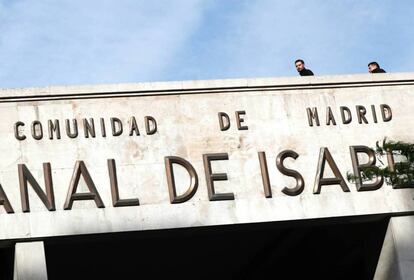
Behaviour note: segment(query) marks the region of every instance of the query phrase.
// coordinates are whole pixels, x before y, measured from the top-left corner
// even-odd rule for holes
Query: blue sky
[[[107,0],[0,0],[0,87],[17,87],[161,81],[290,76],[298,76],[293,64],[295,58],[303,58],[316,75],[367,73],[367,62],[375,60],[388,72],[414,72],[414,5],[412,1],[360,0],[318,0],[298,1],[260,0],[256,1],[216,0],[154,0],[150,1],[130,0],[111,1]]]

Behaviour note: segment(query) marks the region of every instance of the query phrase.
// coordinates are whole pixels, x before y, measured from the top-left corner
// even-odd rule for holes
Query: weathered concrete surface
[[[43,242],[34,242],[16,243],[15,248],[14,280],[47,280],[47,272],[46,261]]]
[[[0,205],[0,239],[28,238],[52,236],[226,224],[305,219],[386,213],[410,213],[414,210],[413,189],[395,189],[385,185],[376,191],[358,192],[353,184],[347,182],[350,192],[343,192],[339,185],[323,186],[320,194],[313,194],[315,178],[320,148],[327,146],[344,178],[352,169],[349,145],[374,146],[376,141],[388,137],[395,140],[412,141],[414,133],[411,127],[414,98],[414,73],[395,74],[227,80],[132,84],[73,87],[58,87],[0,90],[0,153],[0,183],[8,197],[15,213],[8,215]],[[198,175],[199,185],[194,197],[185,203],[170,204],[164,161],[165,156],[183,157],[193,165]],[[45,186],[42,165],[45,161],[51,164],[56,210],[49,212],[29,184],[30,213],[22,213],[17,166],[25,163],[43,190]],[[93,201],[75,201],[72,210],[63,210],[75,163],[78,159],[84,161],[105,206],[98,209]],[[229,160],[212,161],[213,173],[227,173],[228,180],[215,182],[216,193],[233,193],[236,199],[225,201],[209,201],[203,164],[202,155],[209,153],[228,153]],[[305,182],[305,190],[299,196],[288,196],[280,191],[285,187],[295,187],[295,180],[280,173],[275,165],[275,158],[282,150],[295,150],[300,156],[295,160],[289,158],[285,160],[286,166],[301,173]],[[140,206],[113,207],[107,163],[107,159],[116,159],[120,198],[139,198]],[[265,198],[258,156],[260,150],[266,153],[273,198]],[[184,192],[189,182],[188,174],[178,165],[175,176],[179,195]],[[68,138],[65,128],[65,119],[77,119],[79,134],[76,138]],[[309,126],[306,108],[318,108],[321,126]],[[60,121],[61,139],[49,139],[48,121]],[[158,130],[154,135],[146,135],[144,116],[156,118]],[[218,120],[218,112],[225,112],[231,117],[231,128],[221,132]],[[83,120],[94,119],[96,136],[84,137]],[[44,138],[37,140],[31,136],[31,124],[38,120],[42,125]],[[123,122],[123,134],[112,136],[110,118],[117,118]],[[341,122],[340,106],[346,106],[352,111],[352,122],[347,125]],[[380,110],[380,104],[386,104],[392,108],[392,120],[384,122]],[[248,130],[237,130],[235,111],[246,111],[242,125],[248,126]],[[365,106],[367,123],[359,124],[355,106]],[[129,136],[132,115],[136,118],[140,134]],[[336,124],[326,125],[326,109],[331,108]],[[14,125],[19,121],[25,123],[17,131],[27,139],[19,140],[15,138]],[[77,192],[88,192],[82,177]],[[105,121],[106,137],[102,136],[100,118]],[[371,108],[372,104],[376,111],[376,123]],[[35,134],[39,135],[39,126],[35,126]]]
[[[414,246],[413,242],[414,230],[414,216],[406,216],[404,217],[394,217],[390,219],[386,236],[381,253],[381,255],[377,267],[374,279],[379,280],[408,280],[414,278]]]

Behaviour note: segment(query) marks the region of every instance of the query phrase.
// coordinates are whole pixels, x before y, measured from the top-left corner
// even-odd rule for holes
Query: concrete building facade
[[[12,89],[1,89],[0,106],[2,114],[0,146],[0,238],[3,249],[4,278],[19,279],[54,279],[73,278],[72,272],[79,268],[77,278],[100,276],[107,267],[113,265],[108,275],[127,277],[134,272],[120,265],[137,266],[137,274],[156,275],[170,264],[178,275],[204,279],[219,275],[226,278],[249,279],[258,277],[278,263],[286,268],[275,267],[274,272],[304,273],[293,269],[295,260],[282,261],[283,257],[296,258],[297,267],[313,268],[315,275],[328,276],[338,270],[348,279],[348,267],[354,266],[359,279],[411,279],[414,275],[411,239],[413,232],[414,189],[388,185],[378,177],[368,182],[349,182],[347,174],[356,174],[363,165],[388,164],[387,157],[377,162],[371,148],[385,138],[397,141],[413,142],[414,134],[410,128],[414,101],[414,73],[391,74],[197,81],[89,86]],[[338,261],[323,259],[332,267],[320,267],[311,252],[319,249],[327,255],[333,245],[344,254],[334,254]],[[134,262],[121,256],[128,247],[135,248]],[[95,253],[84,260],[86,266],[70,264],[71,260],[80,260],[91,251]],[[150,255],[154,250],[165,257],[158,265],[150,266],[159,259]],[[105,268],[99,266],[105,253],[110,260]],[[300,253],[314,260],[300,261]],[[200,260],[187,265],[193,255]],[[359,233],[347,239],[344,233]],[[178,257],[187,252],[189,259]],[[331,244],[323,236],[333,239]],[[106,245],[109,251],[101,251]]]

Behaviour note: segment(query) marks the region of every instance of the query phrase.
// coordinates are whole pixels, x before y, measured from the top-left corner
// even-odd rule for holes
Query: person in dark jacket
[[[315,74],[310,70],[305,68],[305,64],[303,60],[302,59],[298,59],[295,61],[295,65],[297,70],[301,77],[302,76],[312,76]]]
[[[380,67],[378,63],[376,62],[370,62],[368,65],[368,71],[371,73],[386,73],[386,71],[381,68]]]

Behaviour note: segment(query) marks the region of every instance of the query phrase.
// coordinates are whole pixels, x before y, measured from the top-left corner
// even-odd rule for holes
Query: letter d
[[[174,156],[169,156],[164,158],[165,162],[165,166],[169,191],[170,201],[173,204],[178,203],[182,203],[192,198],[196,192],[198,187],[198,177],[196,172],[193,166],[189,162],[182,158]],[[190,185],[185,193],[177,196],[173,168],[173,163],[180,165],[185,168],[190,176]]]

